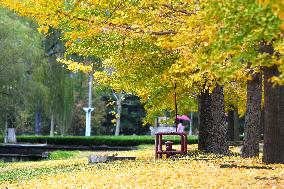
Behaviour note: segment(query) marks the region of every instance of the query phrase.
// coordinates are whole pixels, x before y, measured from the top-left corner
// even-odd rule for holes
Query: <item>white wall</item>
[[[176,127],[170,126],[161,126],[157,127],[150,127],[150,129],[151,135],[155,135],[155,133],[160,132],[176,132]]]

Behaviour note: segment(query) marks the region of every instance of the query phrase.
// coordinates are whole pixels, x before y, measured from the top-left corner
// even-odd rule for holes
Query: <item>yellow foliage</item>
[[[79,63],[72,60],[68,60],[59,58],[56,60],[64,64],[65,65],[67,65],[67,69],[73,72],[83,71],[84,73],[88,73],[92,72],[92,66],[86,65],[82,64],[84,63]]]
[[[283,0],[238,1],[210,0],[197,1],[191,0],[184,1],[176,0],[150,0],[133,1],[85,0],[81,1],[47,0],[1,0],[0,5],[13,10],[23,16],[29,16],[39,24],[41,32],[46,33],[49,27],[61,29],[67,48],[66,54],[77,54],[83,57],[94,57],[105,58],[103,65],[107,71],[103,72],[98,71],[94,74],[96,79],[99,83],[107,85],[118,91],[122,90],[139,96],[143,102],[152,102],[148,107],[159,111],[163,109],[174,109],[172,101],[174,91],[181,100],[184,96],[195,97],[203,90],[212,90],[216,83],[228,85],[235,79],[247,79],[241,71],[246,67],[248,62],[252,62],[254,67],[260,66],[260,57],[256,57],[255,52],[262,40],[271,40],[279,42],[275,48],[283,53],[283,40],[280,44],[279,39],[284,37],[281,34],[275,17],[270,10],[262,9],[259,3],[271,6],[274,12],[280,19],[284,19]],[[69,70],[90,72],[91,68],[81,63],[74,62],[70,60],[60,60]],[[243,90],[236,96],[243,97],[245,88],[240,86],[237,90]],[[132,45],[137,38],[147,42],[148,44],[139,43]],[[149,44],[155,44],[156,50],[148,48]],[[281,67],[283,71],[283,59],[277,62]],[[178,90],[174,89],[174,85],[178,85]],[[276,62],[265,62],[270,65]],[[226,94],[236,94],[230,91]],[[228,99],[235,99],[229,95]],[[229,85],[228,90],[232,89]]]
[[[51,175],[42,176],[29,180],[19,180],[11,182],[4,182],[0,184],[0,188],[40,188],[44,189],[48,188],[52,189],[63,188],[140,188],[207,188],[248,188],[252,189],[267,188],[283,188],[284,184],[284,166],[279,164],[269,165],[262,164],[260,159],[254,158],[243,159],[238,156],[225,157],[213,155],[196,155],[181,157],[178,159],[168,159],[154,160],[153,145],[150,148],[126,152],[112,152],[122,156],[136,156],[138,160],[132,161],[118,161],[107,163],[101,163],[88,165],[87,158],[81,158],[73,160],[46,161],[35,163],[34,162],[16,163],[10,165],[0,172],[2,172],[25,168],[31,170],[39,168],[60,166],[65,167],[77,165],[77,169],[69,172],[59,173],[54,173]],[[196,145],[189,145],[189,152],[195,154]],[[96,152],[97,155],[110,155],[110,152]]]
[[[38,30],[40,33],[47,34],[49,29],[49,27],[47,26],[40,26],[38,29]]]
[[[270,5],[277,16],[284,21],[284,1],[282,0],[258,0],[262,5],[266,6]],[[281,27],[284,31],[284,22],[281,26]]]

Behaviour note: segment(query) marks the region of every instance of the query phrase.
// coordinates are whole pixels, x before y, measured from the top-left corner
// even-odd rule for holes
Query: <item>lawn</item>
[[[35,162],[0,163],[0,188],[101,188],[284,188],[284,165],[277,164],[269,165],[262,164],[260,159],[242,159],[237,154],[233,156],[220,156],[204,154],[196,150],[197,145],[189,145],[189,156],[182,156],[172,159],[168,159],[154,160],[154,145],[145,145],[134,151],[106,152],[84,152],[80,151],[68,152],[57,152],[53,153],[50,160]],[[111,155],[115,153],[122,156],[136,156],[138,160],[132,161],[118,161],[106,163],[88,164],[87,156],[91,154],[104,155]],[[238,151],[234,147],[233,151]]]

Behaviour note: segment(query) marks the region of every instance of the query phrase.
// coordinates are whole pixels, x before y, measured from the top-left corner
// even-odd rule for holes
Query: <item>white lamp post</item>
[[[91,107],[92,99],[92,84],[93,78],[92,73],[89,77],[89,81],[88,83],[89,87],[88,96],[88,106],[87,108],[83,108],[86,113],[86,125],[85,136],[90,136],[91,134],[91,112],[95,109]]]

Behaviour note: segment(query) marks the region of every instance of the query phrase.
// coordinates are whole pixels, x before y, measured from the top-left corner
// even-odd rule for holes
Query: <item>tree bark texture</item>
[[[201,93],[198,99],[199,101],[200,124],[199,127],[199,136],[198,149],[208,152],[219,154],[228,154],[227,133],[226,123],[224,104],[224,100],[223,87],[218,85],[217,85],[211,94],[207,90]]]
[[[260,132],[260,128],[261,110],[262,88],[262,77],[261,73],[256,73],[252,75],[253,79],[247,81],[247,101],[245,121],[244,132],[244,143],[242,153],[242,157],[255,157],[259,156],[259,152]]]
[[[54,136],[54,115],[52,112],[51,116],[50,127],[50,136]]]
[[[115,136],[119,136],[120,130],[121,115],[122,105],[122,100],[120,97],[117,101],[117,114],[118,116],[116,122]]]
[[[264,78],[265,81],[264,94],[265,99],[264,104],[265,109],[264,110],[265,117],[264,140],[263,162],[268,163],[284,163],[284,86],[278,86],[280,85],[273,86],[273,83],[269,82],[269,79],[273,76],[277,76],[280,74],[275,66],[270,68],[266,68]]]

